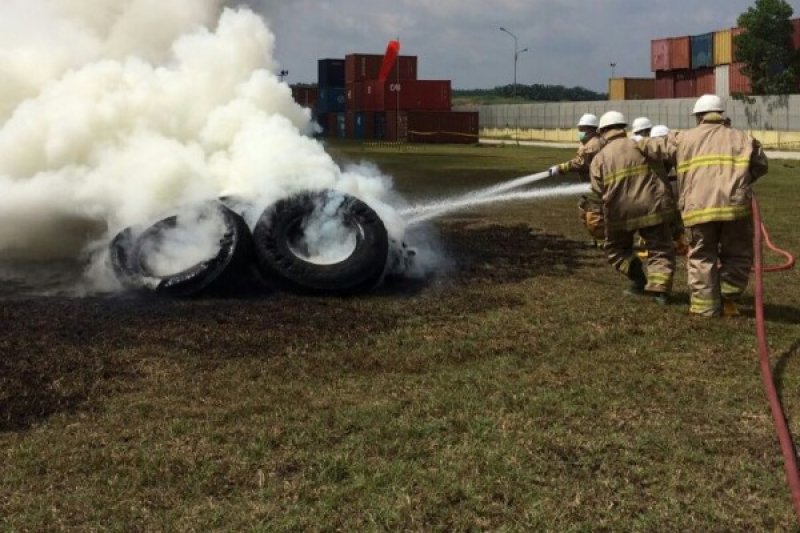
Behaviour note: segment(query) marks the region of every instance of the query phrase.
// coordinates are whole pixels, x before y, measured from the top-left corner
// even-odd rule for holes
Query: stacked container
[[[319,91],[316,112],[318,121],[322,128],[325,135],[331,137],[345,137],[345,118],[344,114],[346,109],[345,74],[345,61],[341,59],[319,59],[318,64],[318,83]]]
[[[378,139],[390,141],[437,142],[450,142],[455,143],[478,142],[478,113],[451,113],[452,89],[450,80],[418,80],[418,60],[416,56],[399,56],[386,81],[382,82],[378,79],[385,56],[376,54],[348,54],[345,59],[344,78],[345,88],[344,95],[346,110],[345,115],[345,137],[360,140]]]
[[[655,98],[668,98],[697,97],[703,94],[714,93],[722,97],[727,97],[733,94],[750,94],[752,90],[750,80],[742,72],[743,63],[737,61],[735,50],[735,37],[744,31],[740,28],[732,28],[715,32],[692,36],[661,39],[651,41],[651,69],[656,74],[655,87]],[[800,19],[792,19],[794,49],[800,49]]]

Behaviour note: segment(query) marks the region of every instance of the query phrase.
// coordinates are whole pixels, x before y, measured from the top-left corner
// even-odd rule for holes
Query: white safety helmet
[[[635,134],[647,129],[651,129],[653,127],[651,121],[646,117],[638,117],[633,121],[631,131]]]
[[[610,127],[615,125],[620,126],[624,128],[627,124],[627,122],[623,114],[617,111],[608,111],[600,117],[599,124],[599,128],[602,129]]]
[[[587,113],[582,115],[578,123],[578,127],[591,127],[598,128],[598,118],[593,114]]]
[[[651,130],[650,137],[653,138],[666,136],[670,133],[670,129],[665,125],[654,125]]]
[[[721,98],[716,95],[710,94],[705,94],[698,99],[695,104],[693,109],[692,114],[703,114],[711,112],[724,112]]]

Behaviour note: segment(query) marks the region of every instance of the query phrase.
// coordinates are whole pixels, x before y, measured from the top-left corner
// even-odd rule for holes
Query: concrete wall
[[[521,140],[549,140],[563,142],[576,141],[575,125],[582,114],[589,112],[599,116],[610,110],[621,111],[630,121],[639,116],[648,116],[654,124],[665,124],[673,129],[686,129],[696,125],[691,111],[696,99],[673,99],[667,100],[608,101],[476,106],[455,106],[456,111],[479,111],[481,135],[489,137],[514,138],[517,134]],[[749,131],[766,145],[773,147],[800,148],[800,94],[786,97],[755,97],[753,103],[747,103],[723,97],[728,116],[732,119],[733,127]]]

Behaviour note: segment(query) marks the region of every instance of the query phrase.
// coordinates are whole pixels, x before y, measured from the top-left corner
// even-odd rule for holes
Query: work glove
[[[558,165],[554,166],[549,169],[549,174],[552,178],[554,176],[558,176],[560,173],[560,169]]]

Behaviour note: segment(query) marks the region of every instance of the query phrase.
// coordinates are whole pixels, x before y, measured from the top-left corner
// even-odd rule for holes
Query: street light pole
[[[513,38],[514,42],[514,74],[512,90],[512,100],[516,101],[517,79],[517,64],[519,55],[529,50],[525,48],[521,50],[518,47],[518,39],[516,35],[503,27],[498,28]],[[515,129],[515,134],[517,145],[519,145],[519,117],[520,111],[517,107],[517,113]]]
[[[516,99],[517,73],[517,63],[519,54],[529,50],[526,48],[520,51],[518,48],[518,39],[516,35],[505,28],[501,26],[499,29],[512,37],[514,41],[514,73],[512,93],[512,99]]]
[[[610,63],[611,71],[611,77],[613,80],[615,72],[615,68],[617,64],[615,62],[611,62],[613,63]]]

